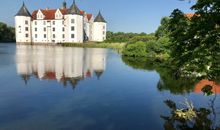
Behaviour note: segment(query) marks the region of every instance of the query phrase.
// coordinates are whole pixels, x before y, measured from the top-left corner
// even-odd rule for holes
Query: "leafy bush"
[[[5,23],[0,22],[0,42],[14,42],[15,40],[15,29],[12,27],[7,26]]]
[[[122,53],[124,56],[135,57],[145,57],[147,55],[146,50],[146,43],[145,43],[141,41],[139,42],[138,42],[131,44],[127,44],[123,50]]]
[[[123,56],[134,57],[142,57],[151,58],[156,60],[157,59],[161,61],[163,60],[167,60],[169,57],[169,51],[166,46],[169,43],[161,43],[166,39],[161,39],[160,41],[154,40],[150,40],[146,42],[140,41],[133,43],[127,44],[127,46],[125,46],[122,52]]]

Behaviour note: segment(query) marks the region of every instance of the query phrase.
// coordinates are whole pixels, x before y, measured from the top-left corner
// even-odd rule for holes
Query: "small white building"
[[[33,43],[42,44],[71,43],[82,43],[88,41],[103,42],[106,38],[106,33],[107,23],[99,11],[98,15],[94,18],[92,14],[89,14],[84,11],[80,10],[73,0],[73,4],[68,8],[66,7],[66,3],[65,1],[60,9],[41,9],[35,10],[31,15],[24,3],[18,12],[15,16],[16,40],[17,43]]]

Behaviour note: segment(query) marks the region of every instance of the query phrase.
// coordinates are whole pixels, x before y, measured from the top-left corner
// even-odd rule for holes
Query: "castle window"
[[[55,21],[53,21],[53,25],[55,25]]]
[[[35,25],[37,25],[37,21],[35,21]]]
[[[64,26],[62,29],[63,33],[65,30]]]
[[[74,31],[75,29],[73,25],[71,28],[71,31]]]
[[[25,27],[25,31],[28,31],[28,27]]]
[[[103,31],[103,35],[105,35],[105,31]]]
[[[46,38],[46,34],[44,34],[44,38]]]
[[[37,28],[35,28],[35,31],[37,31]]]
[[[35,34],[35,38],[37,38],[37,34]]]
[[[25,34],[25,36],[27,39],[29,35],[27,34]]]
[[[39,14],[38,16],[39,20],[41,18],[43,18],[43,16]]]
[[[25,24],[28,25],[28,21],[26,20],[25,19]]]
[[[105,29],[105,26],[103,26],[103,29]]]
[[[44,21],[43,24],[46,25],[46,21]]]
[[[76,36],[73,34],[71,34],[71,38],[74,38]]]
[[[65,38],[65,35],[63,33],[62,37]]]
[[[71,23],[75,23],[75,19],[71,19]]]
[[[56,38],[55,34],[53,34],[53,38]]]
[[[44,27],[44,32],[46,32],[46,27]]]
[[[55,30],[54,26],[52,30],[55,31]]]

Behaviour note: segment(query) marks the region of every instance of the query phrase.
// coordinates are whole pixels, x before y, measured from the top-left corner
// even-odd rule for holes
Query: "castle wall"
[[[83,43],[83,16],[79,15],[66,15],[64,16],[65,18],[65,31],[66,41],[64,42],[77,43]],[[71,21],[73,20],[74,22]],[[72,29],[73,28],[75,29]]]
[[[106,23],[102,22],[94,22],[92,25],[92,41],[102,42],[102,41],[106,40]]]
[[[15,21],[16,37],[16,42],[19,43],[30,43],[31,41],[31,19],[30,17],[22,16],[17,16],[15,17]]]

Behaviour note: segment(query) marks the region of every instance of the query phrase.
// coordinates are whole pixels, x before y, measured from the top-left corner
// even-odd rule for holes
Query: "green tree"
[[[173,57],[173,63],[177,65],[177,67],[181,69],[183,73],[190,73],[195,72],[199,75],[208,76],[215,74],[219,74],[220,70],[219,71],[220,53],[220,42],[219,44],[220,38],[220,0],[208,0],[206,1],[197,1],[195,5],[191,9],[195,10],[195,15],[191,18],[185,17],[184,13],[179,10],[174,10],[171,16],[169,27],[171,43],[171,57]]]
[[[14,42],[15,40],[15,29],[13,27],[9,27],[5,24],[1,22],[0,23],[0,42]]]
[[[161,19],[161,24],[158,28],[155,33],[155,35],[157,38],[158,39],[162,37],[168,37],[169,33],[169,29],[168,29],[170,18],[169,17],[165,17]]]

